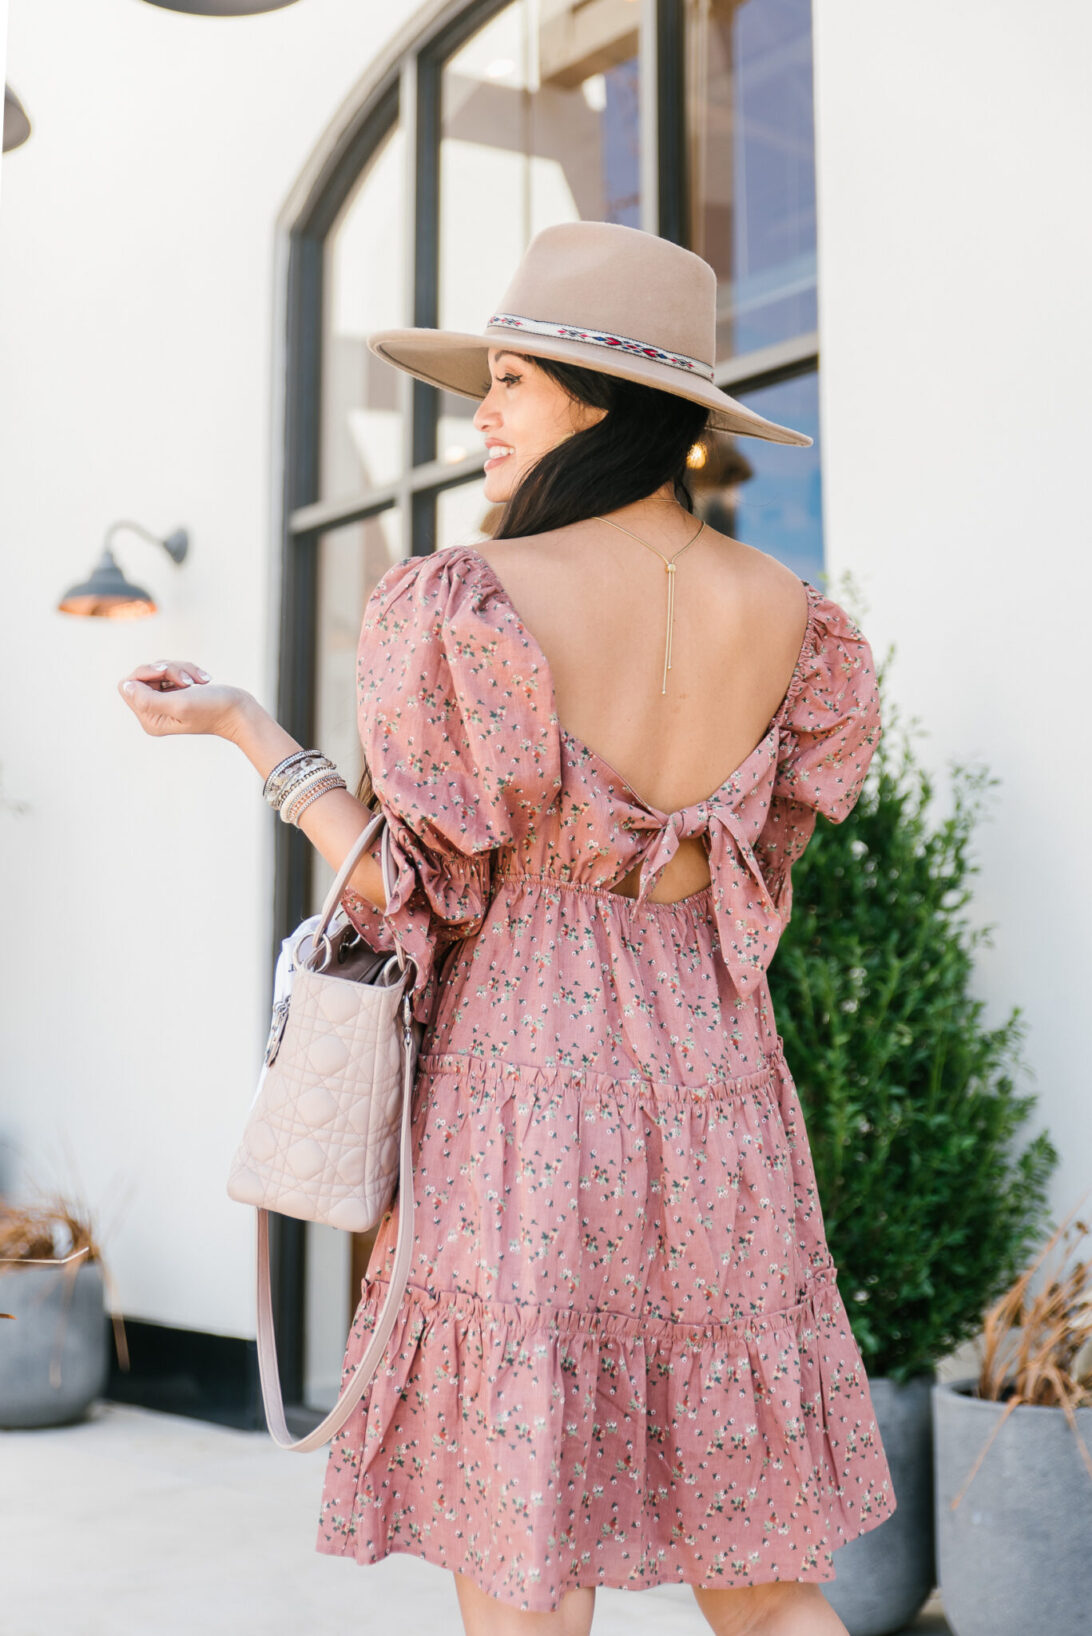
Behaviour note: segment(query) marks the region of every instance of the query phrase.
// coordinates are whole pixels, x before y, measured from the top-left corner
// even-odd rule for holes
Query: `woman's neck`
[[[602,514],[655,544],[664,539],[670,541],[680,534],[692,532],[696,518],[672,496],[670,485],[665,485],[653,494]]]

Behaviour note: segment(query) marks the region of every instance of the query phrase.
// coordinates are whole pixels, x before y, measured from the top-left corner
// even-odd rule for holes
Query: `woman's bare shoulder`
[[[808,596],[802,579],[775,556],[707,526],[704,533],[706,571],[712,570],[712,583],[707,582],[708,593],[724,613],[734,610],[745,615],[746,621],[785,631],[788,641],[802,642],[809,614]],[[589,528],[594,526],[594,518],[534,535],[476,542],[473,550],[489,564],[498,578],[514,592],[547,587],[565,577],[563,571],[573,567],[586,546]]]
[[[755,590],[792,596],[794,590],[803,584],[798,576],[779,559],[769,553],[735,538],[707,528],[707,532],[725,555],[726,559]]]
[[[486,538],[474,542],[473,549],[498,571],[511,562],[526,563],[534,557],[544,560],[573,533],[571,529],[556,529],[536,534],[498,539]]]
[[[747,587],[756,597],[767,599],[772,607],[806,609],[807,595],[803,580],[781,560],[767,552],[724,535],[718,537],[730,549],[733,561]]]

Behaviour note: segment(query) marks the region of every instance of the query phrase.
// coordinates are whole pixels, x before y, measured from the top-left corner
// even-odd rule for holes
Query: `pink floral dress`
[[[559,726],[549,665],[491,567],[471,546],[456,546],[391,567],[367,602],[358,654],[359,723],[365,757],[391,828],[397,880],[385,915],[347,888],[345,909],[369,941],[390,949],[392,926],[420,968],[414,1007],[425,1027],[414,1106],[416,1241],[409,1286],[382,1367],[328,1454],[316,1549],[368,1564],[399,1551],[466,1574],[487,1593],[522,1610],[552,1610],[573,1586],[647,1587],[670,1580],[715,1588],[832,1579],[831,1550],[885,1521],[896,1504],[868,1388],[831,1263],[800,1104],[773,1015],[766,974],[791,908],[791,872],[821,813],[839,823],[854,807],[882,727],[870,644],[844,610],[805,581],[811,615],[791,685],[759,745],[708,798],[670,814],[650,807],[598,753]],[[344,1379],[363,1352],[388,1286],[397,1233],[397,1200],[380,1226],[346,1349]],[[711,884],[677,903],[649,902],[647,894],[685,836],[704,838]],[[640,896],[631,900],[610,889],[639,864]]]

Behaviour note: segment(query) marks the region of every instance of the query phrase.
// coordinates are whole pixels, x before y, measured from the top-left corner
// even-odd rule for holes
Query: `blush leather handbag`
[[[272,1022],[256,1091],[226,1187],[232,1199],[257,1207],[257,1314],[259,1370],[268,1428],[281,1449],[306,1453],[323,1445],[343,1426],[378,1367],[405,1290],[413,1242],[412,1093],[422,1028],[411,1015],[412,963],[398,944],[395,954],[372,949],[339,906],[340,894],[359,857],[382,829],[381,860],[387,899],[393,890],[388,827],[381,811],[370,820],[338,870],[320,913],[305,919],[283,943],[275,973]],[[286,1423],[277,1362],[270,1285],[269,1213],[274,1212],[359,1233],[378,1223],[399,1185],[399,1218],[395,1260],[388,1293],[366,1350],[330,1413],[305,1437],[293,1441]]]

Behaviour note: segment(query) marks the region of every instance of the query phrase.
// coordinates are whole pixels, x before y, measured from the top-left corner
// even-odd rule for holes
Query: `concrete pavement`
[[[313,1548],[326,1452],[294,1457],[277,1449],[264,1433],[240,1432],[190,1419],[102,1401],[84,1422],[63,1428],[0,1432],[0,1631],[3,1636],[255,1636],[457,1636],[462,1631],[451,1575],[416,1558],[397,1554],[372,1567],[319,1555]],[[594,1636],[698,1636],[707,1629],[686,1586],[665,1586],[638,1593],[606,1589],[597,1594]],[[940,1636],[948,1630],[938,1612],[922,1616],[914,1636]]]

